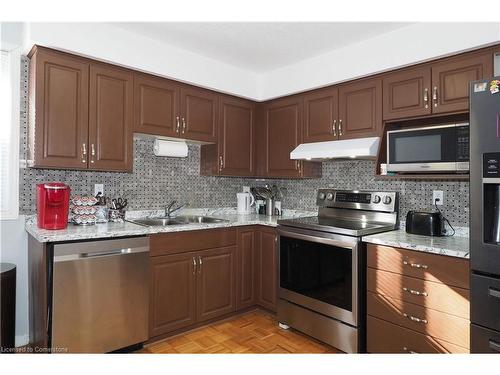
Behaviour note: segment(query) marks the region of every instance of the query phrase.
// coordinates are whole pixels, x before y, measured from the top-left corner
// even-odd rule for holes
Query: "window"
[[[0,86],[0,176],[0,219],[17,219],[19,203],[18,201],[19,162],[19,139],[20,117],[20,50],[6,51],[1,50],[1,57]]]

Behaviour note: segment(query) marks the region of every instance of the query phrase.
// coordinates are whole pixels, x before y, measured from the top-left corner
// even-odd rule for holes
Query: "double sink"
[[[136,224],[146,226],[163,226],[180,225],[184,225],[194,223],[198,224],[203,223],[221,223],[229,221],[227,220],[221,219],[205,216],[187,215],[185,216],[168,217],[154,218],[150,218],[130,220],[129,221]]]

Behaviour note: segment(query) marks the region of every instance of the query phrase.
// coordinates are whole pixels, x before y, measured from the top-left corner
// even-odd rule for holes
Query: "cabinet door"
[[[235,311],[236,307],[235,289],[235,262],[236,246],[219,248],[197,252],[198,267],[197,274],[197,322],[214,318]]]
[[[304,121],[303,142],[315,142],[336,140],[338,137],[337,127],[338,115],[338,90],[335,88],[312,93],[304,97]]]
[[[152,337],[192,325],[196,322],[195,295],[195,288],[196,270],[195,261],[196,252],[155,257],[151,257],[150,292],[150,317],[149,321],[150,329],[150,337]]]
[[[132,129],[133,113],[133,76],[131,72],[107,65],[93,64],[90,68],[90,93],[89,116],[89,139],[90,145],[89,168],[97,170],[120,171],[132,171],[133,137]]]
[[[390,73],[383,79],[383,116],[384,120],[415,117],[416,116],[422,116],[431,114],[431,70],[429,66],[414,68],[410,68]]]
[[[207,90],[205,90],[186,86],[181,88],[181,127],[180,136],[187,139],[208,142],[216,142],[217,109],[218,95]]]
[[[172,137],[177,135],[180,130],[179,103],[179,85],[171,81],[158,77],[138,74],[134,74],[134,132]]]
[[[486,54],[474,54],[464,57],[460,57],[454,58],[432,65],[432,84],[433,88],[432,97],[432,101],[433,113],[440,113],[460,111],[469,111],[469,82],[478,80],[492,76],[493,72],[493,58],[491,53]]]
[[[276,311],[277,298],[278,278],[277,249],[277,235],[275,230],[269,229],[262,229],[259,231],[258,256],[258,275],[257,279],[258,283],[258,304],[272,311]]]
[[[88,102],[89,64],[85,61],[62,54],[38,48],[31,60],[30,89],[30,101],[34,99],[35,114],[29,117],[31,130],[35,132],[30,153],[36,167],[68,168],[75,169],[86,169],[88,160]]]
[[[300,143],[301,137],[302,105],[302,99],[295,97],[275,101],[269,104],[266,109],[266,117],[265,121],[266,125],[265,131],[266,153],[266,175],[274,177],[300,177],[300,173],[301,163],[290,159],[290,152]]]
[[[382,128],[382,79],[367,79],[342,86],[339,90],[339,120],[338,127],[339,139],[360,138],[374,136],[378,136]]]
[[[238,229],[237,267],[237,288],[236,292],[237,300],[237,308],[239,309],[251,306],[255,304],[255,292],[256,260],[256,237],[254,228]]]
[[[254,106],[251,102],[234,98],[222,97],[220,101],[219,132],[219,174],[233,176],[251,176],[254,172],[254,113]]]

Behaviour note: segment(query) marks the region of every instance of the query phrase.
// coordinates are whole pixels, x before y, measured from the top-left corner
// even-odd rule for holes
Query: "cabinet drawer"
[[[451,343],[461,346],[465,348],[469,348],[470,336],[470,322],[466,319],[447,314],[431,309],[389,297],[368,292],[367,299],[367,314],[390,322]]]
[[[488,329],[472,324],[471,327],[471,343],[472,341],[471,349],[472,353],[500,353],[500,332]]]
[[[471,320],[475,323],[500,331],[500,279],[473,274],[471,278],[472,289],[471,296],[472,300],[471,311]]]
[[[405,276],[389,272],[367,268],[367,287],[368,291],[415,304],[464,318],[469,320],[469,290],[453,287],[438,283]]]
[[[370,353],[469,353],[468,349],[447,342],[442,340],[407,329],[374,317],[367,316],[367,351]]]
[[[236,244],[236,230],[223,228],[219,229],[198,230],[172,233],[163,233],[151,235],[150,240],[150,256],[155,256],[172,254],[193,251],[215,248],[231,246]]]
[[[368,244],[367,258],[368,266],[372,268],[383,270],[431,281],[454,286],[466,289],[470,289],[469,282],[469,260],[433,254],[428,254],[416,251],[402,249],[378,245]]]

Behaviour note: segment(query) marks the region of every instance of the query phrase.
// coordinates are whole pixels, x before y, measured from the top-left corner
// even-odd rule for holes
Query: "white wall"
[[[422,23],[411,25],[313,58],[268,72],[262,78],[262,90],[259,94],[260,98],[268,99],[323,86],[411,64],[424,61],[480,46],[500,42],[500,23]]]
[[[106,23],[29,23],[26,29],[25,48],[27,52],[35,44],[61,49],[156,74],[205,87],[248,98],[255,98],[256,88],[258,77],[255,73],[235,67],[219,61],[199,55],[117,27]]]
[[[28,302],[28,274],[27,251],[27,234],[24,228],[25,216],[21,214],[17,220],[0,220],[0,262],[12,263],[16,264],[16,327],[15,331],[16,335],[16,346],[24,345],[28,343],[29,339]]]

